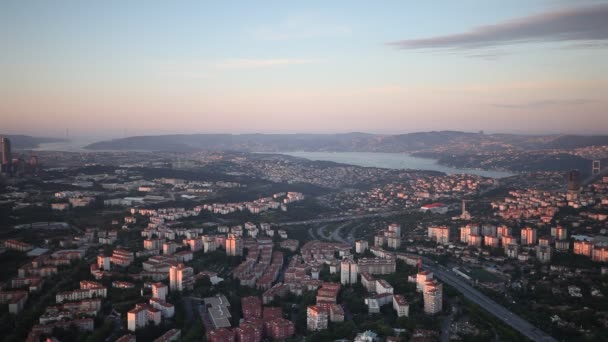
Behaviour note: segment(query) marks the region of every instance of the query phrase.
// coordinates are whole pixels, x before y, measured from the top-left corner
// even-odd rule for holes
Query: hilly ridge
[[[133,150],[189,152],[204,150],[227,150],[253,152],[301,151],[368,152],[420,152],[433,150],[446,152],[459,153],[518,150],[569,149],[608,145],[608,135],[587,136],[579,135],[539,135],[491,134],[451,131],[433,131],[391,135],[379,135],[364,133],[324,134],[200,134],[178,135],[140,136],[97,142],[84,147],[91,150]]]

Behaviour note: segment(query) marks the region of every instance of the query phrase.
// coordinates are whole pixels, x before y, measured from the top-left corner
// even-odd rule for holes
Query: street
[[[435,264],[432,260],[424,258],[423,268],[433,273],[435,277],[443,281],[453,287],[464,295],[468,299],[480,306],[490,313],[527,337],[534,341],[545,342],[553,341],[557,342],[557,340],[538,329],[531,324],[499,304],[495,302],[471,286],[466,281],[440,265]]]

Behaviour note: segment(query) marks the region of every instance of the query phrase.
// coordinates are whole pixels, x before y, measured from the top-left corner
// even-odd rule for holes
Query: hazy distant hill
[[[84,148],[98,150],[138,150],[161,151],[173,151],[186,152],[198,150],[220,150],[253,151],[257,152],[264,151],[270,152],[275,151],[291,151],[296,150],[319,151],[325,150],[340,151],[365,150],[373,141],[376,136],[364,133],[348,133],[346,134],[242,134],[238,135],[226,134],[206,134],[147,136],[132,137],[99,142],[88,145]]]
[[[463,153],[512,150],[565,149],[602,145],[608,145],[608,136],[544,135],[485,134],[451,131],[434,131],[392,135],[378,135],[363,133],[329,134],[242,134],[238,135],[224,134],[164,135],[160,136],[141,136],[97,142],[87,146],[86,148],[96,150],[134,150],[187,152],[201,150],[228,150],[258,152],[289,151],[334,151],[338,152],[349,151],[402,152],[438,150],[450,153]]]
[[[36,137],[25,135],[6,135],[0,134],[0,137],[6,137],[10,139],[11,143],[11,149],[29,149],[38,147],[40,144],[67,141],[64,139],[56,138],[40,137]]]

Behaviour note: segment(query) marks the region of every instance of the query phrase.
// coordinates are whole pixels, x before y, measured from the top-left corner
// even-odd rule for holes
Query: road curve
[[[445,268],[425,258],[422,267],[427,270],[433,273],[435,277],[450,285],[463,294],[465,297],[478,305],[531,340],[541,342],[557,342],[557,340],[534,326],[528,322],[486,296],[470,285],[463,279]]]

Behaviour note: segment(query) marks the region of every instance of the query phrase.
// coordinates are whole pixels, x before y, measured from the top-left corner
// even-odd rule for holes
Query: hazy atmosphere
[[[176,133],[329,133],[359,131],[384,134],[447,129],[473,131],[528,133],[604,133],[608,128],[608,63],[608,3],[597,1],[387,1],[372,7],[358,1],[310,1],[298,3],[275,2],[191,1],[108,1],[96,3],[77,1],[3,1],[0,7],[0,43],[4,50],[0,59],[0,113],[3,133],[64,136],[67,128],[72,136],[90,135],[112,137]]]
[[[0,0],[0,311],[1,342],[444,342],[465,341],[522,342],[608,341],[608,0],[428,0],[332,1]]]

